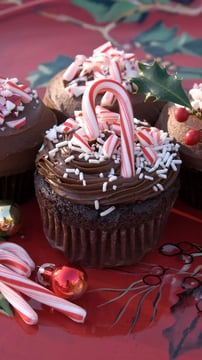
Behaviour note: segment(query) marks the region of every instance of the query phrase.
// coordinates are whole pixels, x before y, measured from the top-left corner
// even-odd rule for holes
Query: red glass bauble
[[[47,264],[40,265],[37,276],[38,280],[41,284],[50,288],[57,296],[70,300],[74,300],[79,298],[83,295],[87,288],[87,275],[84,270],[68,266],[56,266],[53,264]]]

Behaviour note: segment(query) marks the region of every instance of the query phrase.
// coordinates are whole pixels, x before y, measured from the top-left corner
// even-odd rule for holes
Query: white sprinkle
[[[79,176],[78,175],[80,174],[80,171],[77,167],[75,170],[75,175]]]
[[[110,213],[115,210],[115,206],[111,206],[111,207],[100,213],[100,216],[105,216],[109,214]]]
[[[100,201],[96,200],[94,202],[95,209],[98,210],[99,208],[99,202]]]
[[[113,185],[112,188],[114,191],[117,190],[117,185]]]
[[[163,184],[158,183],[157,186],[160,191],[163,191],[164,189],[165,188],[161,185]]]
[[[160,174],[165,173],[169,170],[166,168],[162,169],[160,169],[155,172],[158,174]]]
[[[79,178],[82,182],[84,180],[84,176],[83,172],[80,172],[79,174]]]
[[[140,173],[139,178],[139,179],[143,179],[143,175],[144,177],[143,173]]]
[[[69,142],[66,140],[67,141],[63,141],[56,144],[56,146],[57,148],[65,146],[67,146]]]
[[[176,155],[172,154],[171,154],[168,159],[165,165],[167,167],[169,167],[172,161],[174,156]]]
[[[65,170],[67,171],[65,172],[70,173],[75,173],[75,169],[73,168],[69,168]]]
[[[103,173],[99,173],[99,177],[102,178],[104,177],[104,174]]]
[[[82,153],[83,153],[83,150],[81,148],[71,145],[68,147],[75,151]]]
[[[167,179],[167,175],[163,173],[159,173],[158,176],[160,178]]]
[[[86,161],[89,160],[90,156],[87,154],[86,153],[84,157]]]
[[[115,176],[110,176],[109,179],[110,182],[117,180],[117,176],[113,175]]]
[[[171,163],[171,167],[175,173],[177,170],[177,168],[173,160]]]
[[[158,190],[158,189],[154,184],[153,189],[156,193]]]
[[[58,149],[55,148],[53,149],[48,152],[49,154],[49,156],[55,156],[56,152],[57,154]]]
[[[67,178],[68,176],[67,172],[66,174],[65,172],[63,175],[63,178]]]
[[[81,159],[85,156],[85,153],[82,152],[82,153],[78,155],[78,158]]]
[[[139,167],[138,167],[136,171],[136,175],[139,175],[140,174],[142,169]]]
[[[102,187],[102,191],[105,192],[107,191],[107,187],[108,183],[106,182],[104,182]]]
[[[83,186],[86,186],[86,180],[83,180]]]
[[[89,159],[88,162],[94,164],[95,163],[96,164],[100,163],[100,160],[98,159]]]
[[[152,180],[150,181],[154,180],[154,177],[146,175],[144,175],[144,178],[148,180]]]
[[[66,163],[70,162],[74,159],[74,155],[72,155],[68,157],[64,160],[65,162]]]

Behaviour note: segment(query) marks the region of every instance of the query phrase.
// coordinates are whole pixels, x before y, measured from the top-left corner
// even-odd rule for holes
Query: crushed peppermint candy
[[[26,104],[32,101],[33,97],[36,100],[38,96],[36,90],[31,91],[30,88],[22,84],[20,84],[17,78],[1,78],[0,81],[0,122],[1,130],[4,131],[7,127],[15,129],[19,129],[26,124],[26,117],[20,117],[20,115],[24,110]],[[7,119],[9,115],[9,120]]]
[[[136,85],[128,80],[137,76],[139,71],[138,69],[136,57],[134,53],[127,53],[123,50],[119,50],[109,41],[93,50],[92,56],[87,57],[84,55],[76,55],[73,62],[66,68],[63,74],[63,79],[64,83],[67,82],[65,89],[70,97],[78,97],[84,93],[87,86],[91,85],[93,80],[109,78],[121,83],[124,88],[132,94],[136,89]],[[114,105],[115,97],[113,94],[107,91],[102,98],[101,107]],[[115,113],[111,113],[111,117],[117,118],[119,115]],[[108,112],[106,108],[104,112]]]

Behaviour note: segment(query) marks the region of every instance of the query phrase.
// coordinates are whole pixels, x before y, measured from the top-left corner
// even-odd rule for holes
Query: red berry
[[[175,117],[178,122],[184,122],[188,119],[189,113],[189,112],[186,108],[182,107],[177,107],[175,110]]]
[[[198,130],[190,129],[186,134],[184,140],[185,144],[188,145],[194,145],[198,143],[199,141],[200,143],[200,131]]]

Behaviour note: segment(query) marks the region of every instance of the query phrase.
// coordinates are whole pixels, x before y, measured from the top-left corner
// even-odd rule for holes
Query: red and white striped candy
[[[79,132],[74,132],[72,139],[72,144],[78,145],[83,151],[87,153],[91,153],[92,151],[92,150],[88,143],[83,136],[78,133]]]
[[[142,146],[141,149],[145,158],[148,162],[148,163],[152,165],[153,164],[156,162],[158,157],[157,158],[157,154],[156,152],[152,147]]]
[[[80,69],[80,68],[77,62],[76,63],[75,61],[71,63],[64,72],[62,78],[64,79],[62,80],[70,81],[79,73]]]
[[[23,261],[29,266],[31,270],[34,270],[35,268],[35,264],[31,257],[29,255],[27,251],[21,246],[15,243],[6,241],[0,243],[0,249],[6,250],[12,253],[18,257]]]
[[[108,51],[108,50],[112,48],[112,45],[110,41],[107,42],[100,46],[94,49],[93,54],[98,53],[104,53]]]
[[[12,93],[16,94],[21,96],[21,98],[24,103],[28,103],[32,101],[32,96],[25,91],[19,86],[13,82],[9,80],[8,79],[5,83],[5,88],[11,91],[12,91]]]
[[[82,109],[84,121],[84,125],[86,133],[89,139],[96,139],[99,135],[99,127],[98,122],[96,118],[95,107],[95,99],[98,93],[104,91],[108,91],[112,93],[117,99],[119,104],[120,112],[121,136],[121,175],[124,177],[129,177],[134,176],[135,172],[134,159],[134,150],[133,127],[133,112],[132,107],[129,96],[127,92],[122,85],[115,81],[110,79],[102,79],[93,83],[91,86],[87,87],[82,99]]]
[[[0,291],[7,300],[14,308],[15,310],[20,316],[26,324],[31,325],[35,325],[38,321],[38,316],[37,314],[28,303],[24,300],[22,296],[20,295],[15,291],[1,281],[0,282]]]
[[[117,60],[112,58],[111,60],[110,58],[109,65],[109,72],[112,79],[117,81],[120,82],[122,81],[121,73],[120,62]]]
[[[53,292],[40,285],[29,279],[21,275],[16,273],[4,266],[4,265],[0,264],[0,280],[5,283],[9,286],[34,299],[53,308],[62,313],[71,319],[77,322],[84,322],[86,315],[86,311],[79,306],[61,298],[55,296]]]
[[[103,150],[103,153],[105,157],[110,158],[117,148],[120,142],[119,138],[114,134],[112,134],[112,136],[111,134],[105,142],[104,142],[102,150]]]
[[[12,128],[19,129],[22,127],[26,124],[26,117],[22,117],[24,118],[8,121],[6,122],[8,123],[6,123],[8,127]]]
[[[31,275],[31,270],[30,266],[17,256],[13,253],[11,252],[0,248],[0,262],[7,266],[14,271],[15,271],[20,274],[25,276],[28,277]]]
[[[137,131],[136,134],[137,137],[141,145],[145,146],[149,146],[153,144],[152,136],[151,136],[149,128],[148,127],[148,131],[147,129],[142,129]]]
[[[113,106],[115,102],[116,98],[114,94],[111,92],[107,91],[107,93],[106,91],[102,97],[101,102],[101,106]]]
[[[64,127],[64,132],[68,132],[74,129],[78,128],[78,124],[73,118],[69,118],[63,123]]]

